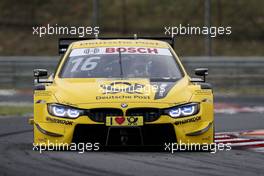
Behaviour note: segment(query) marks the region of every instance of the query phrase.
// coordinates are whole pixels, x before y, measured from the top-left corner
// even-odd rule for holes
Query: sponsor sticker
[[[75,49],[70,53],[70,57],[80,56],[91,55],[103,55],[120,54],[118,53],[125,54],[129,54],[154,55],[158,55],[171,56],[171,52],[166,48],[158,48],[140,47],[101,47],[99,48],[81,48]]]
[[[57,123],[67,125],[72,125],[73,123],[73,121],[65,120],[58,119],[47,117],[46,116],[46,120],[53,123]]]
[[[197,122],[197,121],[201,120],[201,116],[196,116],[198,117],[194,117],[190,119],[186,119],[179,121],[175,122],[175,125],[180,125],[193,122]]]
[[[143,126],[143,116],[107,116],[106,119],[106,126]]]

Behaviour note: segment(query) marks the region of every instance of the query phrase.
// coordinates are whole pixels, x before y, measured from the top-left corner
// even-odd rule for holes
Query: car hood
[[[138,102],[142,103],[144,102],[167,103],[188,102],[192,95],[192,91],[188,89],[189,80],[185,77],[179,80],[169,81],[168,80],[162,81],[151,81],[148,79],[102,79],[86,78],[78,79],[74,78],[56,79],[54,81],[55,90],[54,95],[59,103],[76,104],[99,103],[108,103],[127,102],[125,103],[133,102],[137,103]]]

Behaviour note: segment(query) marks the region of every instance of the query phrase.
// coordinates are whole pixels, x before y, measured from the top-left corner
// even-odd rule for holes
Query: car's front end
[[[97,143],[101,146],[162,146],[166,143],[205,144],[213,144],[214,128],[213,105],[213,97],[211,87],[193,82],[184,69],[173,50],[166,43],[153,40],[92,40],[74,43],[70,46],[59,65],[52,81],[44,86],[39,86],[34,92],[34,143],[38,144],[59,143],[67,143],[67,144],[84,142]]]

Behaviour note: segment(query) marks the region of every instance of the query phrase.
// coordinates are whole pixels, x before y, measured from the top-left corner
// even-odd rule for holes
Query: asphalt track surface
[[[97,176],[102,175],[124,176],[133,175],[157,175],[161,176],[170,175],[211,175],[215,176],[226,175],[244,175],[248,176],[255,175],[264,175],[264,153],[260,153],[247,150],[241,150],[233,149],[230,151],[219,151],[215,154],[203,152],[177,152],[173,154],[166,152],[128,152],[124,151],[106,152],[85,152],[81,154],[73,151],[45,151],[41,154],[37,151],[32,151],[32,126],[27,124],[28,117],[0,117],[0,175],[59,175],[93,175]],[[216,114],[215,124],[216,124],[216,132],[263,129],[264,119],[263,114],[255,113],[238,113],[236,114]],[[264,102],[260,100],[245,101],[233,100],[228,98],[223,101],[236,101],[253,105],[255,101],[259,105]]]

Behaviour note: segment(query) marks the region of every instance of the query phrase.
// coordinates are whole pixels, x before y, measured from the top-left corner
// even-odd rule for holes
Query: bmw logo
[[[129,106],[125,103],[122,103],[121,106],[123,108],[125,108]]]

